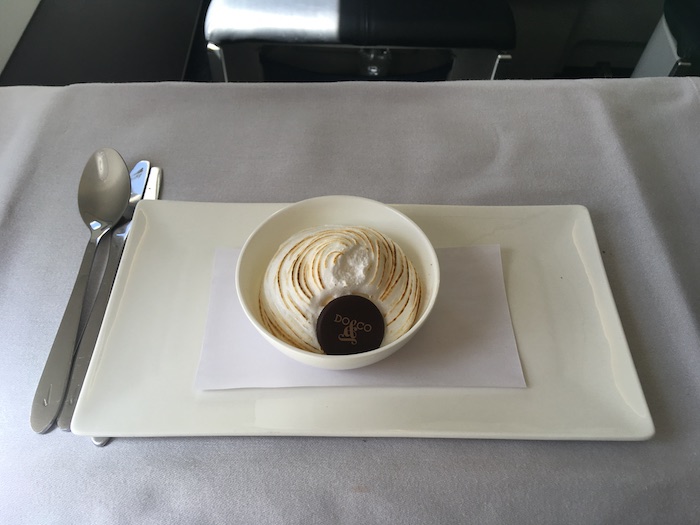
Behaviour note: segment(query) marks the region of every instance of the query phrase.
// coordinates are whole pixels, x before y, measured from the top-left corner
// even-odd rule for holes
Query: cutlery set
[[[30,422],[33,430],[38,433],[46,433],[56,424],[61,430],[69,430],[75,408],[98,336],[119,264],[131,227],[131,221],[136,205],[142,200],[158,200],[163,172],[160,167],[152,167],[149,161],[143,160],[137,163],[130,173],[119,153],[110,148],[103,148],[96,151],[87,162],[79,184],[78,200],[81,216],[90,230],[90,238],[69,300],[37,388],[32,406]],[[88,286],[97,276],[98,269],[94,262],[98,245],[103,238],[109,238],[107,261],[91,308],[84,304]],[[93,438],[94,445],[103,446],[110,438]],[[89,312],[84,329],[80,330],[80,319]]]

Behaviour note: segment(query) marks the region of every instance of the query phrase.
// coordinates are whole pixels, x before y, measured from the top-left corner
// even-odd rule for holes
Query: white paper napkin
[[[239,250],[221,249],[215,254],[209,311],[200,362],[195,380],[196,390],[210,390],[243,388],[356,386],[369,387],[526,387],[517,349],[507,302],[499,245],[480,245],[437,250],[441,272],[441,286],[433,312],[422,328],[407,345],[388,358],[373,365],[355,370],[333,371],[314,368],[297,362],[281,354],[258,334],[243,312],[235,288],[235,269]]]

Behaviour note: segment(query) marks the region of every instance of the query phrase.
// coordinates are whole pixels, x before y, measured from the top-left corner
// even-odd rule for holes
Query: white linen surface
[[[246,317],[237,295],[235,284],[235,269],[240,249],[218,249],[214,256],[208,315],[194,387],[198,390],[245,388],[308,387],[501,387],[522,388],[526,386],[513,331],[503,277],[500,245],[475,245],[465,247],[437,249],[442,284],[432,313],[422,328],[407,345],[388,358],[371,366],[353,370],[325,370],[299,363],[282,354],[261,336]]]
[[[10,524],[178,523],[303,524],[356,523],[474,523],[487,524],[560,523],[696,523],[700,514],[700,410],[700,283],[697,266],[700,255],[700,82],[699,78],[622,80],[465,82],[433,84],[343,83],[320,85],[232,85],[198,84],[78,85],[62,88],[0,87],[0,522]],[[391,203],[494,205],[582,204],[589,208],[609,280],[658,434],[651,441],[632,443],[282,437],[226,438],[118,439],[102,449],[70,433],[33,434],[28,422],[33,395],[72,286],[88,235],[76,209],[78,180],[88,155],[102,145],[117,148],[131,165],[145,157],[164,169],[163,199],[236,202],[289,202],[328,193],[360,195]]]

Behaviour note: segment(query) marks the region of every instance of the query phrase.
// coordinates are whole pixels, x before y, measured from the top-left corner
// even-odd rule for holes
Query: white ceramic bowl
[[[271,216],[252,233],[242,248],[236,268],[236,287],[244,312],[259,332],[276,348],[293,359],[305,364],[321,368],[338,370],[358,368],[375,363],[391,355],[409,341],[424,323],[433,308],[439,287],[439,266],[435,250],[424,232],[411,220],[393,208],[373,200],[350,196],[326,196],[306,200],[287,206]],[[275,337],[266,329],[261,320],[259,305],[259,296],[264,275],[268,265],[281,244],[294,234],[306,228],[330,224],[365,226],[374,228],[388,236],[401,247],[416,269],[423,285],[423,295],[417,320],[409,331],[391,343],[367,352],[348,355],[332,355],[318,354],[297,348]]]

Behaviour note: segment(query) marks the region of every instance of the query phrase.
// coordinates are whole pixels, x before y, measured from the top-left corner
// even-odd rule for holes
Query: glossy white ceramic
[[[638,440],[652,437],[654,428],[615,306],[587,209],[577,206],[513,207],[482,207],[407,205],[395,206],[420,226],[436,248],[495,243],[501,246],[506,290],[527,388],[319,388],[251,389],[201,392],[193,388],[207,316],[213,256],[218,247],[239,248],[255,228],[283,204],[224,204],[154,201],[139,204],[101,332],[73,420],[72,432],[85,435],[134,436],[294,435],[337,436],[377,436],[584,440]]]
[[[412,221],[394,208],[370,199],[351,196],[325,196],[305,200],[288,206],[270,216],[248,238],[241,251],[236,270],[236,286],[245,314],[260,334],[276,348],[289,357],[304,364],[321,368],[337,370],[353,369],[370,365],[392,355],[409,341],[425,322],[434,306],[439,287],[440,276],[438,259],[432,244],[423,231]],[[269,332],[261,321],[259,305],[259,299],[263,278],[267,267],[280,245],[293,235],[304,229],[323,225],[343,225],[372,227],[386,235],[399,245],[416,269],[423,287],[423,294],[418,319],[408,332],[393,342],[371,351],[349,355],[333,355],[317,354],[297,348],[277,338]]]

